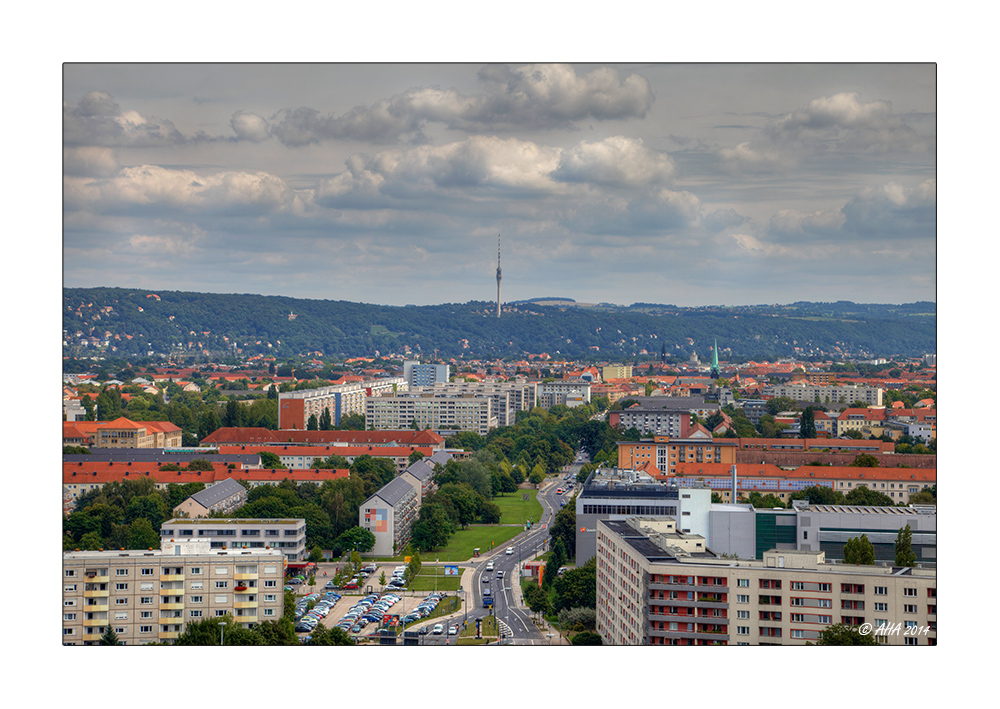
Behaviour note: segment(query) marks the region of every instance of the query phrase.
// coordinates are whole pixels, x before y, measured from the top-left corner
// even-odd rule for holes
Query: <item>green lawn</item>
[[[408,587],[411,591],[446,591],[453,592],[458,590],[459,584],[460,576],[445,576],[445,569],[441,567],[422,565],[420,574],[414,579],[412,579]]]
[[[441,549],[424,553],[420,558],[424,561],[465,561],[471,559],[475,548],[479,548],[482,555],[486,555],[491,549],[506,546],[506,542],[516,536],[524,529],[520,526],[493,526],[473,525],[466,529],[457,531],[452,537],[447,546]]]
[[[505,493],[490,500],[501,509],[501,524],[513,524],[522,525],[530,518],[535,524],[540,520],[542,512],[542,506],[537,500],[537,489],[520,489],[514,493]],[[526,494],[528,498],[525,502],[523,498]]]

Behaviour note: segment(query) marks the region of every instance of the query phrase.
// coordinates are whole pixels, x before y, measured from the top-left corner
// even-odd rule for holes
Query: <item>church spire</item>
[[[717,379],[720,377],[720,373],[718,359],[718,349],[717,338],[715,338],[712,359],[712,363],[710,371],[710,375],[712,379]]]

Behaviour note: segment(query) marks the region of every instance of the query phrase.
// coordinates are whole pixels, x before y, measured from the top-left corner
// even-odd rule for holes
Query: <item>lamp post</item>
[[[220,646],[224,646],[224,631],[225,623],[223,622],[219,622],[218,624],[220,627]]]
[[[554,634],[550,632],[551,633],[547,633],[547,637],[549,638],[549,644],[551,647],[551,643],[553,636],[554,638]]]

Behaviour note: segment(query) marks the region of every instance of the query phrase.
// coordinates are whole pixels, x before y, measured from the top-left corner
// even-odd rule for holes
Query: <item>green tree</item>
[[[548,592],[532,581],[526,581],[523,590],[523,597],[529,608],[534,613],[539,613],[544,614],[550,611],[551,606]]]
[[[874,565],[874,548],[864,533],[859,537],[850,538],[845,544],[844,549],[844,563],[858,565]]]
[[[907,524],[898,531],[897,538],[895,542],[895,565],[902,567],[913,567],[916,563],[916,556],[912,548],[912,532],[909,524]]]
[[[101,636],[100,640],[98,644],[102,646],[117,646],[122,644],[111,626],[106,626],[105,632]]]
[[[846,504],[872,506],[894,506],[895,502],[889,496],[874,490],[870,490],[866,485],[860,485],[850,491],[845,496],[845,500]]]
[[[341,417],[340,423],[336,428],[340,430],[365,430],[365,418],[363,414],[355,413],[350,413]]]
[[[567,571],[562,575],[555,578],[553,585],[555,592],[554,610],[559,610],[578,607],[596,608],[596,557],[591,557],[584,565]]]
[[[320,623],[309,635],[309,640],[304,643],[307,646],[350,646],[355,645],[354,639],[340,628],[329,628]]]
[[[829,487],[816,485],[789,495],[789,501],[796,500],[806,500],[813,505],[823,504],[827,505],[832,504],[842,504],[845,502],[843,494]]]
[[[499,524],[501,520],[501,510],[495,503],[484,501],[480,508],[480,521],[484,524]]]
[[[315,414],[311,414],[308,420],[306,429],[310,431],[314,431],[319,430],[319,422]]]
[[[341,549],[347,551],[359,551],[363,553],[369,552],[374,548],[376,541],[374,534],[369,530],[359,526],[355,526],[348,529],[339,535],[338,540]]]
[[[879,460],[873,455],[867,453],[863,453],[856,456],[853,461],[848,465],[851,467],[879,467]]]
[[[575,646],[585,646],[602,645],[602,637],[596,632],[587,630],[577,633],[570,639],[571,644]]]
[[[866,635],[859,632],[857,627],[841,623],[828,626],[821,631],[815,645],[836,646],[872,646],[877,645],[877,641],[870,633]],[[807,641],[806,645],[813,645]]]
[[[809,439],[816,438],[816,432],[814,411],[814,407],[808,406],[803,412],[800,418],[800,438]]]
[[[127,549],[158,549],[160,546],[160,537],[158,531],[154,529],[149,519],[143,517],[135,520],[128,526]]]
[[[286,466],[282,464],[278,455],[270,451],[260,450],[256,452],[260,455],[262,467],[266,469],[286,469]]]

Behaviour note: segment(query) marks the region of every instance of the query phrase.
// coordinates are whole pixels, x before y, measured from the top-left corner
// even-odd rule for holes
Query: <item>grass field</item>
[[[459,587],[460,576],[445,576],[445,569],[441,567],[422,565],[420,574],[416,578],[411,580],[408,588],[412,591],[444,591],[455,592]]]
[[[421,558],[425,561],[463,561],[471,559],[475,548],[479,548],[484,555],[493,548],[505,546],[507,541],[519,534],[523,529],[520,525],[510,526],[491,526],[473,525],[466,529],[457,531],[452,537],[448,545],[439,550],[425,553]]]
[[[537,523],[542,515],[542,506],[537,500],[537,489],[520,489],[514,493],[506,493],[501,496],[494,497],[491,501],[499,507],[501,512],[501,523],[523,525],[528,518]],[[525,495],[528,499],[524,500]]]

